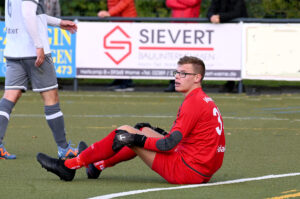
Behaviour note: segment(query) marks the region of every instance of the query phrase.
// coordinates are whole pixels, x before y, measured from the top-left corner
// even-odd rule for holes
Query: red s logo
[[[130,41],[130,36],[119,26],[117,26],[104,36],[104,49],[109,50],[104,53],[114,62],[114,63],[118,65],[120,63],[131,54],[132,50],[132,45]],[[114,39],[117,37],[117,40]]]

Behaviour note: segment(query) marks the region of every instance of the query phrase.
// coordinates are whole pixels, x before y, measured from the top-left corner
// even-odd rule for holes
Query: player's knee
[[[6,90],[3,97],[4,98],[15,103],[19,100],[18,99],[22,96],[22,94],[21,90]]]
[[[124,130],[128,132],[129,133],[135,133],[136,129],[133,127],[129,125],[123,125],[118,128],[120,130]]]
[[[59,102],[59,99],[57,89],[51,89],[53,90],[44,91],[40,93],[44,102],[44,104],[48,106],[53,105]]]

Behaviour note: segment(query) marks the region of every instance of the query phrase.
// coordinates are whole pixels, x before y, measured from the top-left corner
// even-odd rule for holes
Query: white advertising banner
[[[300,81],[300,63],[299,59],[300,53],[300,24],[244,24],[244,35],[245,49],[243,69],[243,73],[242,75],[243,79],[252,79],[275,80],[281,80]]]
[[[220,24],[216,25],[212,24],[190,23],[129,23],[79,22],[77,36],[77,54],[76,58],[78,78],[120,78],[143,79],[173,79],[172,73],[176,69],[178,59],[186,55],[199,57],[206,63],[206,74],[205,79],[210,80],[241,80],[242,48],[242,24]]]

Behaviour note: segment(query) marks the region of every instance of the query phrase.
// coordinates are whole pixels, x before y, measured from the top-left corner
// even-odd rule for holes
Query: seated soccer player
[[[76,170],[82,167],[86,167],[88,178],[98,178],[102,170],[115,164],[139,156],[149,167],[160,175],[171,184],[197,184],[209,181],[214,173],[221,167],[223,160],[225,149],[225,141],[223,121],[219,110],[212,99],[203,92],[201,84],[205,74],[205,66],[202,60],[195,57],[184,56],[179,60],[177,69],[174,73],[175,77],[175,85],[176,91],[183,93],[185,98],[180,107],[176,118],[169,133],[164,132],[162,129],[153,127],[147,123],[139,123],[134,127],[126,125],[120,127],[114,130],[101,140],[93,144],[88,148],[84,142],[80,142],[79,149],[80,154],[76,157],[68,160],[55,159],[41,153],[37,154],[37,159],[42,166],[49,171],[59,176],[62,180],[69,181],[73,180]]]

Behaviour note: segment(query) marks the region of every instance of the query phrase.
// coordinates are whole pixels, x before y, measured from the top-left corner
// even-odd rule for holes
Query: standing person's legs
[[[53,134],[56,143],[58,147],[60,147],[64,149],[68,147],[68,143],[67,143],[65,130],[64,119],[63,114],[60,108],[57,89],[52,89],[54,90],[45,91],[40,93],[44,102],[44,109],[45,115],[48,125],[50,128]]]
[[[120,81],[120,85],[115,87],[114,90],[115,91],[134,91],[133,82],[131,79],[123,79],[121,80]]]
[[[63,158],[72,157],[76,156],[78,152],[78,149],[72,147],[67,143],[65,129],[64,119],[63,114],[60,108],[59,102],[58,91],[57,89],[58,87],[55,69],[51,56],[52,55],[46,55],[45,60],[39,68],[34,65],[34,59],[28,59],[24,61],[29,71],[30,76],[32,83],[32,87],[34,92],[38,92],[40,93],[44,103],[44,111],[47,122],[52,132],[55,141],[58,147],[58,154],[59,158]]]
[[[170,80],[169,83],[168,87],[164,89],[164,92],[175,92],[175,80]]]
[[[15,155],[11,154],[8,153],[4,147],[2,142],[6,132],[12,110],[15,105],[22,94],[22,90],[25,91],[27,90],[28,79],[26,71],[23,66],[23,64],[21,60],[20,59],[16,60],[11,59],[7,59],[6,73],[5,82],[5,91],[3,97],[0,101],[0,158],[7,159],[15,159],[16,157]]]

